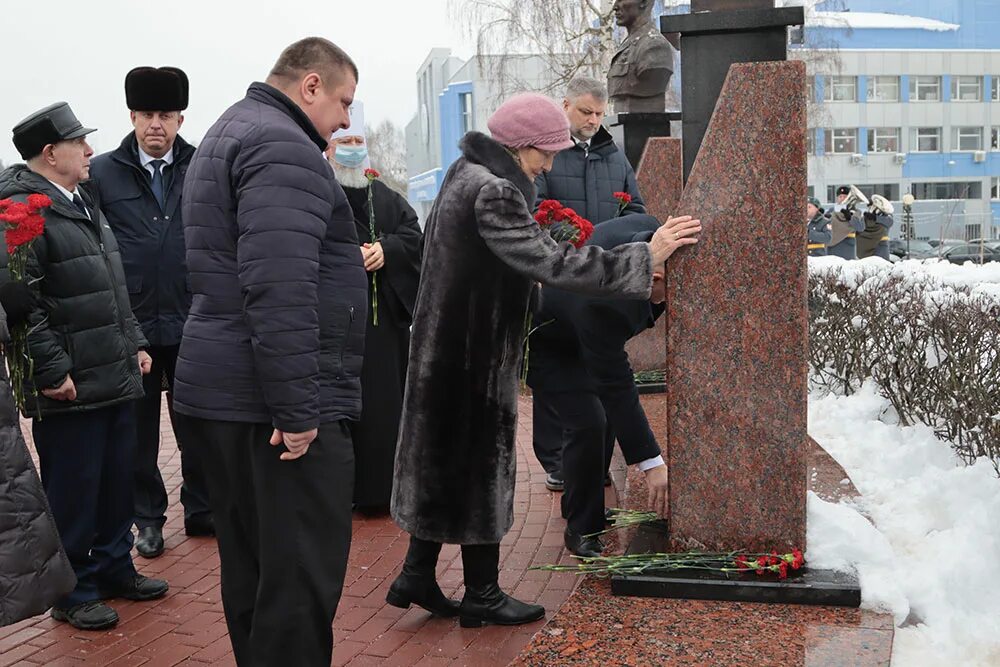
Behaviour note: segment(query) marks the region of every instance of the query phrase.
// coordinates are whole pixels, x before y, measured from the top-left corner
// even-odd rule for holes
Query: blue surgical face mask
[[[358,146],[338,145],[335,150],[334,158],[336,162],[347,168],[356,168],[361,166],[368,156],[368,151],[366,146]]]

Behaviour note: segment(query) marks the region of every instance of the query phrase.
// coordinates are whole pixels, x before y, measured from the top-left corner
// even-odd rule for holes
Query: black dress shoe
[[[607,487],[611,487],[613,482],[610,474],[606,474],[604,480],[604,486]]]
[[[58,621],[66,622],[78,629],[85,630],[102,630],[115,626],[119,620],[119,616],[115,610],[100,600],[91,600],[66,609],[52,608],[51,613],[52,618]]]
[[[518,625],[532,622],[542,619],[545,613],[544,607],[520,601],[506,594],[499,587],[495,582],[484,586],[467,586],[460,608],[460,626],[464,628],[477,628],[485,624],[506,625]]]
[[[605,547],[598,537],[594,536],[586,536],[578,535],[568,530],[564,531],[564,540],[566,548],[576,556],[593,558],[601,555]]]
[[[392,583],[385,599],[390,605],[401,608],[409,608],[410,604],[415,604],[437,616],[446,617],[453,617],[459,614],[459,603],[446,597],[441,590],[434,577],[409,574],[403,572]]]
[[[211,537],[216,535],[213,516],[210,514],[205,515],[198,515],[185,518],[185,535],[193,537]]]
[[[103,598],[120,598],[135,601],[145,601],[157,599],[163,597],[170,587],[165,580],[149,578],[139,574],[135,574],[125,579],[115,582],[111,582],[100,586],[100,593]]]
[[[162,534],[162,528],[151,526],[139,530],[138,537],[136,541],[136,548],[138,553],[145,558],[151,559],[160,556],[164,550],[164,542]]]
[[[560,492],[564,490],[564,480],[553,474],[548,474],[545,483],[546,490],[547,489],[554,492]]]

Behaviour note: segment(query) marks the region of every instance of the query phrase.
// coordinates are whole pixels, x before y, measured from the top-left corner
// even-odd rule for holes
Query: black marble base
[[[833,571],[804,568],[790,573],[787,579],[781,580],[774,574],[758,575],[752,572],[728,575],[699,570],[679,570],[660,573],[651,572],[641,575],[616,575],[611,578],[612,594],[623,596],[669,598],[854,607],[860,607],[861,591],[856,577]],[[661,530],[645,530],[639,529],[628,548],[629,553],[667,552],[667,535]]]
[[[666,393],[666,383],[642,383],[636,385],[640,395]]]

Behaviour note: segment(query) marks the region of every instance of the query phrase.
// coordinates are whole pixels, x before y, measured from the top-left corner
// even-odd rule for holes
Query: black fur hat
[[[126,101],[129,109],[133,111],[181,111],[187,108],[188,104],[189,83],[186,75],[181,69],[173,67],[135,67],[126,75],[125,82]]]

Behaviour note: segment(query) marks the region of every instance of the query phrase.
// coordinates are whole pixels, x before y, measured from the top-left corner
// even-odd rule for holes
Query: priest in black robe
[[[359,240],[369,279],[369,311],[366,327],[366,343],[362,377],[363,410],[361,420],[351,425],[355,456],[354,505],[360,511],[373,514],[387,511],[391,496],[394,461],[406,374],[409,345],[409,332],[419,279],[422,236],[416,213],[403,196],[388,187],[369,167],[363,109],[358,100],[351,107],[351,126],[334,134],[328,151],[329,160],[353,210]]]

